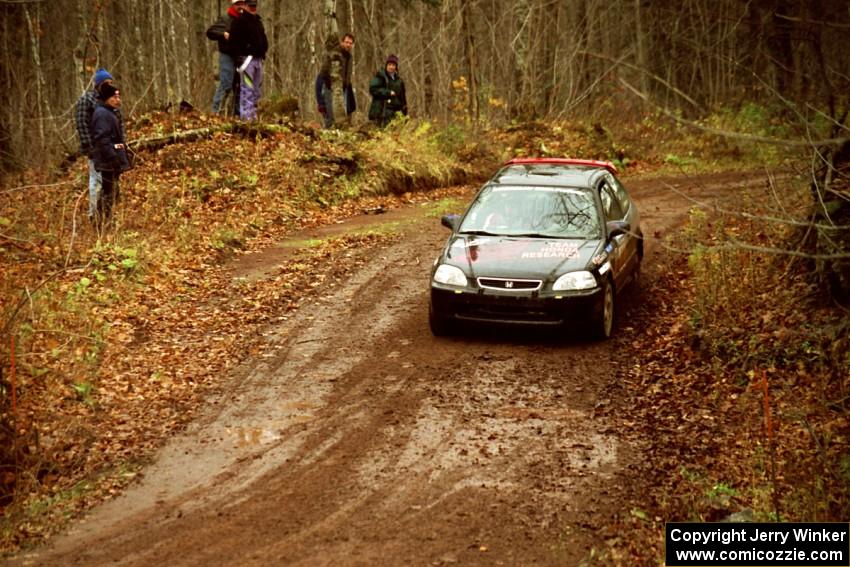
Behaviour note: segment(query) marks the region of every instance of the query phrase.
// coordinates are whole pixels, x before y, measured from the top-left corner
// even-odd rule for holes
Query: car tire
[[[632,278],[632,282],[638,286],[640,282],[641,271],[642,267],[642,262],[641,258],[639,258],[635,267],[633,271]]]
[[[642,264],[644,256],[643,243],[643,238],[641,234],[641,240],[639,244],[638,254],[637,259],[637,263],[634,269],[633,280],[637,282],[640,278],[642,268]]]
[[[604,279],[602,291],[602,304],[599,312],[594,317],[596,318],[592,321],[593,335],[596,340],[606,340],[612,336],[614,327],[615,311],[615,298],[614,287],[609,279]]]
[[[447,318],[435,314],[433,310],[429,310],[429,324],[432,334],[437,337],[450,335],[452,331]]]

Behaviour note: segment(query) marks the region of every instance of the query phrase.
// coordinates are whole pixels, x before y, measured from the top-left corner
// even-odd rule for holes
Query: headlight
[[[438,283],[461,287],[467,287],[467,279],[462,270],[454,266],[443,264],[437,268],[433,280]]]
[[[597,287],[596,280],[592,273],[585,271],[579,271],[565,274],[557,279],[553,287],[553,291],[578,290],[588,290]]]

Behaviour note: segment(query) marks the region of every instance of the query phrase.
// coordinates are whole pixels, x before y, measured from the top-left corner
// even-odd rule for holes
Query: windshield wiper
[[[571,240],[587,240],[589,237],[585,235],[567,234],[548,234],[542,233],[531,232],[525,233],[510,234],[509,236],[515,237],[532,238],[564,239]]]
[[[489,236],[502,236],[499,234],[483,230],[465,230],[458,233],[461,234],[468,235]]]
[[[509,235],[513,237],[530,238],[565,238],[565,236],[561,235],[548,234],[532,232],[526,233],[513,233]]]

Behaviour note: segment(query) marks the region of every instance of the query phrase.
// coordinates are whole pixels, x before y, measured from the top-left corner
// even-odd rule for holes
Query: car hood
[[[444,261],[460,268],[473,277],[507,277],[544,280],[567,272],[587,269],[593,257],[600,253],[602,245],[601,240],[527,238],[521,237],[465,235],[457,234],[450,239],[445,250]]]

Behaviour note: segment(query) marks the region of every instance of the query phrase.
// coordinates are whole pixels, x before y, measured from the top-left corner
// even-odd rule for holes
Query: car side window
[[[624,214],[619,202],[615,195],[610,183],[607,181],[601,184],[600,189],[600,195],[606,219],[606,221],[622,220],[624,218]]]
[[[631,205],[629,197],[624,187],[616,177],[611,176],[610,181],[611,185],[624,213],[628,211]]]

